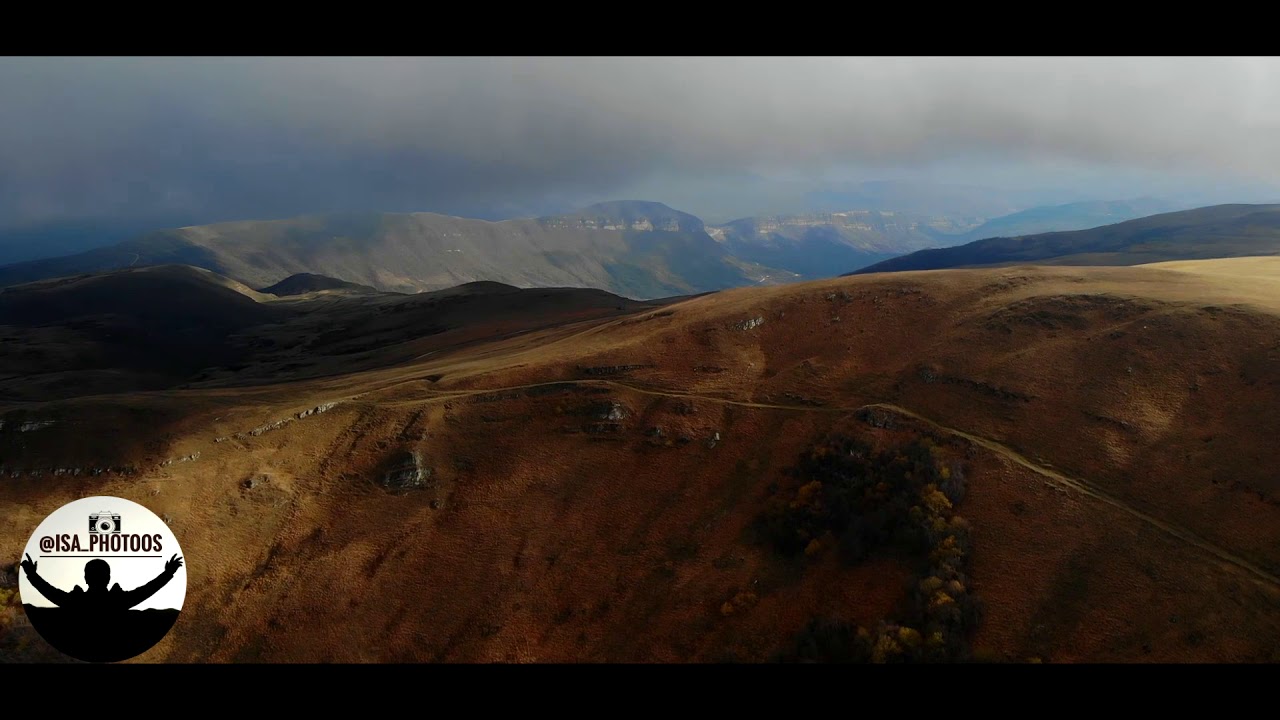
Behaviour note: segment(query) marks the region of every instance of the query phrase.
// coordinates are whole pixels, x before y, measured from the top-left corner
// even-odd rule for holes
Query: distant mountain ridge
[[[322,291],[418,293],[479,281],[491,281],[518,287],[589,287],[636,299],[680,296],[743,286],[823,278],[871,267],[898,268],[921,262],[980,264],[1024,258],[1040,261],[1062,253],[1027,251],[1021,242],[989,241],[937,254],[975,234],[1003,228],[1068,227],[1163,207],[1162,201],[1141,199],[1033,208],[975,226],[974,221],[909,212],[862,210],[750,217],[715,225],[661,203],[644,201],[607,201],[570,213],[536,218],[490,221],[427,213],[345,213],[263,221],[248,220],[156,231],[113,245],[75,254],[0,267],[0,287],[50,278],[161,265],[186,265],[203,268],[255,288],[274,288],[288,294]],[[1154,260],[1184,259],[1187,254],[1155,255]]]
[[[673,209],[661,203],[645,201],[612,201],[592,205],[578,212],[539,218],[546,227],[572,227],[603,230],[685,232],[696,233],[706,230],[703,221],[693,215]]]
[[[0,286],[53,277],[147,265],[182,264],[202,267],[255,287],[269,287],[299,272],[321,275],[383,291],[420,292],[446,288],[481,279],[526,287],[594,287],[637,298],[679,295],[754,283],[764,272],[737,261],[705,233],[700,219],[656,203],[602,203],[570,215],[493,222],[426,213],[356,213],[306,216],[284,220],[232,222],[159,231],[112,246],[65,257],[23,263],[0,268]]]
[[[741,221],[709,228],[697,217],[656,202],[617,201],[596,204],[571,214],[493,222],[428,213],[354,213],[306,216],[284,220],[229,222],[154,232],[118,244],[73,255],[0,267],[0,287],[43,279],[137,267],[178,264],[200,267],[257,288],[271,288],[293,276],[309,274],[382,291],[415,293],[484,280],[522,287],[592,287],[635,299],[676,296],[749,285],[821,277],[930,245],[929,219],[875,211]],[[316,289],[313,281],[294,280],[300,287]]]
[[[993,237],[1007,237],[1088,229],[1147,216],[1187,209],[1170,202],[1153,198],[1137,198],[1132,200],[1110,201],[1090,201],[1048,206],[1040,206],[991,219],[979,226],[957,236],[954,244]]]
[[[1280,254],[1280,205],[1229,204],[1155,215],[1090,229],[1014,237],[989,238],[954,247],[922,250],[856,270],[847,274],[991,266],[1029,263],[1055,265],[1132,265],[1166,261],[1274,255]]]
[[[814,279],[831,276],[846,268],[864,266],[919,249],[948,244],[948,231],[956,231],[956,226],[947,220],[910,213],[868,210],[855,210],[842,212],[743,218],[709,228],[708,232],[737,257],[768,267],[779,268],[796,274],[798,279]]]

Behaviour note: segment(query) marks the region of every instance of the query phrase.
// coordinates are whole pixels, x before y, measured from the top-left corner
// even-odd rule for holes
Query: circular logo
[[[99,496],[77,500],[60,507],[43,520],[27,542],[20,564],[19,591],[25,612],[33,628],[54,648],[76,659],[92,662],[118,662],[142,654],[162,639],[176,622],[185,597],[186,573],[179,544],[166,523],[141,504],[115,497]]]

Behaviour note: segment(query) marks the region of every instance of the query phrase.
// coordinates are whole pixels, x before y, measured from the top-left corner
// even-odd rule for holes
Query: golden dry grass
[[[970,456],[970,493],[958,510],[974,525],[973,587],[988,609],[974,644],[987,656],[1058,661],[1271,661],[1280,624],[1280,513],[1277,509],[1280,296],[1264,290],[1277,265],[1181,264],[1177,267],[1083,268],[1022,267],[862,276],[778,287],[733,290],[615,319],[583,321],[456,350],[441,349],[408,364],[316,380],[23,405],[25,411],[69,420],[29,439],[52,465],[130,462],[142,469],[137,477],[20,477],[0,485],[0,545],[14,557],[39,519],[62,503],[86,494],[118,494],[169,516],[189,562],[188,606],[170,636],[138,661],[698,661],[767,659],[814,615],[834,614],[869,623],[893,610],[909,571],[888,560],[848,569],[831,554],[799,567],[780,561],[749,532],[769,486],[812,440],[834,429],[859,429],[887,442],[929,431]],[[395,495],[374,482],[390,456],[417,450],[433,470],[433,487]],[[870,403],[893,404],[932,423],[900,414],[897,429],[873,430],[853,420],[852,411]],[[604,399],[627,409],[618,432],[588,433],[585,409]],[[253,437],[235,435],[333,400],[343,404]],[[744,591],[759,601],[726,616],[722,605]],[[198,461],[161,467],[159,461],[196,452]],[[600,375],[609,366],[640,366]]]

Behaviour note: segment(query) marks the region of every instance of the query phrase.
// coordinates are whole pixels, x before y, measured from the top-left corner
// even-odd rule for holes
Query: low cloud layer
[[[1070,163],[1096,167],[1263,180],[1280,162],[1280,62],[1271,59],[1185,58],[879,58],[437,58],[183,58],[0,58],[0,226],[87,217],[170,212],[231,218],[356,209],[464,211],[469,208],[499,208],[619,189],[657,175],[703,177],[741,173],[820,173],[840,167],[907,169],[943,163],[1043,164]]]

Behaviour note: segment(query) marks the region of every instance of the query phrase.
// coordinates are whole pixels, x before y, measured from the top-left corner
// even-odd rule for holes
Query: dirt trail
[[[886,403],[874,403],[853,407],[820,407],[743,401],[674,391],[649,389],[611,380],[559,380],[506,387],[454,391],[436,390],[428,398],[393,402],[388,405],[406,405],[445,399],[523,390],[560,385],[584,385],[607,386],[646,395],[679,399],[692,399],[750,408],[805,412],[850,413],[865,408],[879,408],[905,416],[926,424],[941,432],[962,438],[993,452],[1013,463],[1032,471],[1055,483],[1112,506],[1168,534],[1245,571],[1259,579],[1275,586],[1280,586],[1280,578],[1243,558],[1220,548],[1199,537],[1190,531],[1152,516],[1105,492],[1087,481],[1069,477],[1059,472],[1035,463],[1016,451],[996,441],[947,426],[902,407]]]
[[[940,424],[906,409],[892,404],[877,403],[866,406],[883,408],[923,422],[941,431],[963,438],[994,452],[1015,463],[1055,482],[1119,509],[1160,530],[1241,569],[1270,584],[1280,586],[1280,578],[1258,567],[1247,560],[1215,546],[1186,529],[1171,524],[1149,515],[1110,495],[1086,481],[1069,477],[1051,469],[1038,465],[1015,451],[995,441]]]

